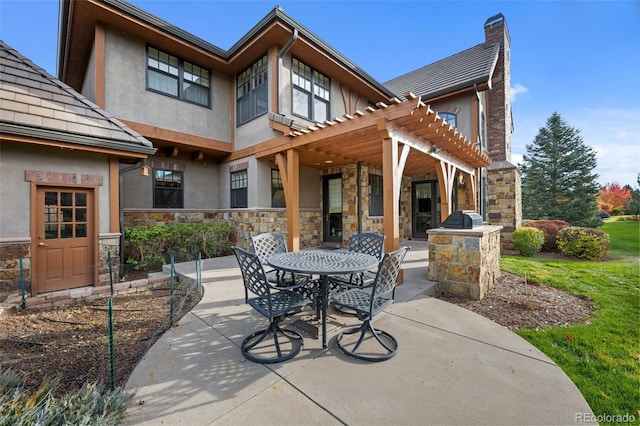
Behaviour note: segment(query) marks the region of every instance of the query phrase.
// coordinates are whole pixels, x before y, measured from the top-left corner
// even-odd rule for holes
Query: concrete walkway
[[[541,425],[586,424],[580,420],[592,412],[573,382],[549,358],[515,334],[488,319],[449,303],[429,297],[438,285],[426,280],[427,252],[425,242],[407,242],[412,248],[404,262],[404,283],[396,290],[396,303],[386,312],[376,317],[375,326],[393,334],[399,342],[399,352],[393,359],[379,363],[367,363],[347,358],[335,346],[335,335],[346,325],[354,322],[353,318],[330,311],[327,349],[322,349],[320,340],[305,336],[304,347],[300,354],[288,362],[267,366],[245,361],[238,348],[245,336],[266,325],[266,321],[245,304],[241,275],[234,256],[206,260],[203,275],[205,291],[203,299],[151,348],[131,375],[125,390],[137,392],[124,423],[158,425],[423,425],[468,424],[505,425]],[[194,263],[178,264],[176,270],[184,280],[195,277]]]

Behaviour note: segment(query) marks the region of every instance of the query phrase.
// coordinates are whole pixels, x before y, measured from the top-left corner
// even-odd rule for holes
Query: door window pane
[[[61,192],[60,195],[60,205],[63,206],[72,206],[73,204],[73,193],[69,192]]]
[[[87,237],[87,225],[85,224],[77,224],[76,227],[76,238],[80,238]]]

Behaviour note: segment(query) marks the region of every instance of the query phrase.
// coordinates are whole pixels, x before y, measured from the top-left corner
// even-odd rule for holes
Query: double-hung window
[[[280,172],[278,169],[271,169],[271,207],[286,207],[285,200],[283,184]]]
[[[369,216],[384,216],[383,208],[384,210],[383,197],[383,181],[382,176],[373,174],[369,174]]]
[[[267,83],[268,73],[268,65],[267,56],[265,55],[237,76],[236,100],[237,106],[237,121],[239,125],[245,123],[256,117],[266,113],[268,106],[268,87]]]
[[[153,179],[154,191],[153,204],[154,208],[183,208],[183,173],[184,172],[164,169],[154,169]]]
[[[329,118],[330,114],[330,78],[309,67],[305,64],[294,58],[292,64],[293,102],[292,112],[294,114],[316,122],[323,122]]]
[[[210,104],[210,72],[206,69],[159,50],[152,47],[147,47],[147,88],[158,92],[184,100],[189,102],[208,107]]]
[[[230,208],[248,208],[248,177],[247,170],[242,170],[231,173],[231,193]]]

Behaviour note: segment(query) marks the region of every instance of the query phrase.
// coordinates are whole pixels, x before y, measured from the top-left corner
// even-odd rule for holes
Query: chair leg
[[[397,353],[398,345],[397,340],[390,334],[382,330],[376,330],[372,325],[370,320],[365,320],[360,327],[353,327],[343,331],[337,337],[336,342],[338,347],[345,355],[368,362],[377,362],[386,360],[392,358]],[[384,349],[386,353],[366,355],[357,352],[363,342],[367,334],[372,334],[375,339]],[[344,335],[350,335],[360,333],[357,341],[350,350],[342,342]]]
[[[244,357],[253,362],[264,364],[269,364],[281,362],[291,359],[299,353],[303,346],[303,337],[295,331],[281,328],[276,321],[273,321],[268,328],[261,330],[255,332],[245,338],[241,345],[241,351]],[[287,342],[291,345],[291,349],[287,352],[283,354],[279,335],[285,338]],[[273,339],[273,345],[264,345],[258,348],[257,346],[270,334]],[[274,352],[268,349],[273,347],[275,348],[276,356],[260,356],[256,354],[257,350],[261,350],[265,353]],[[253,353],[249,352],[256,349]]]

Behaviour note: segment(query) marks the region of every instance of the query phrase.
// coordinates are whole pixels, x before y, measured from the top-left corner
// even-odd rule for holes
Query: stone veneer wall
[[[8,286],[19,289],[20,271],[20,258],[22,258],[23,279],[29,286],[31,279],[31,245],[30,240],[20,240],[18,241],[9,241],[0,243],[0,281],[6,282]]]
[[[229,209],[227,210],[195,211],[144,211],[140,210],[124,212],[124,226],[128,227],[145,224],[162,224],[178,222],[191,223],[221,221],[228,222],[232,229],[232,243],[246,249],[250,247],[250,237],[266,232],[281,233],[287,236],[287,216],[286,209]],[[319,209],[300,209],[300,248],[321,245],[322,217]]]
[[[488,225],[502,226],[502,233],[501,248],[504,250],[510,250],[514,248],[513,241],[513,232],[517,229],[522,226],[521,176],[519,169],[507,162],[504,162],[496,164],[492,164],[487,170],[487,215]]]
[[[428,279],[438,282],[441,291],[453,294],[467,296],[478,300],[482,299],[493,286],[496,279],[500,277],[500,226],[482,226],[471,229],[456,229],[436,228],[427,231],[428,237]]]

